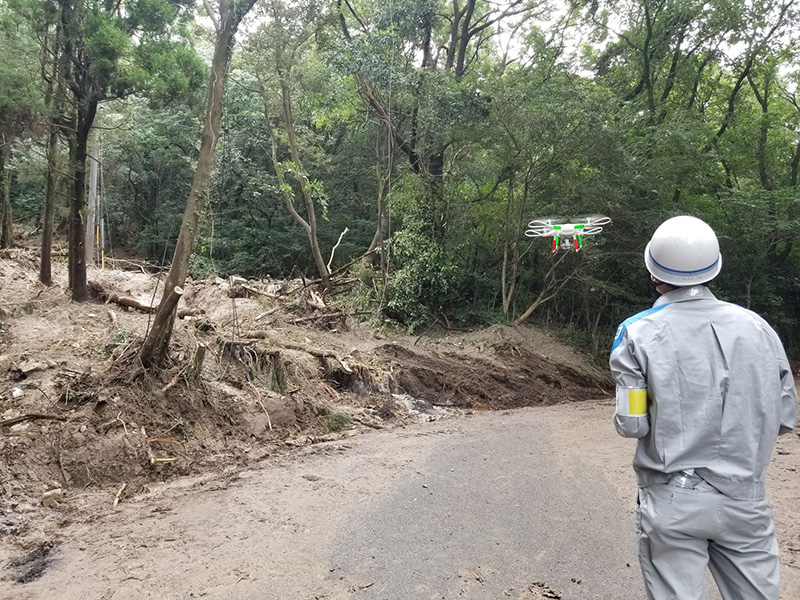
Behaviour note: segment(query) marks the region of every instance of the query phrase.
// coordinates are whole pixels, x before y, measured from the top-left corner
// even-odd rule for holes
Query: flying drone
[[[578,218],[571,222],[559,217],[535,219],[529,222],[525,235],[529,237],[552,237],[552,251],[556,252],[559,248],[566,250],[573,249],[577,252],[584,246],[584,236],[598,234],[603,230],[603,226],[611,222],[611,218],[601,215],[592,215]]]

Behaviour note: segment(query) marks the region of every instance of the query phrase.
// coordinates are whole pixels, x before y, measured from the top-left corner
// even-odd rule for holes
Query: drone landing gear
[[[577,253],[583,246],[583,236],[578,235],[573,238],[566,237],[562,239],[561,236],[554,236],[552,244],[552,252],[555,253],[560,248],[563,250],[568,250],[573,249]]]

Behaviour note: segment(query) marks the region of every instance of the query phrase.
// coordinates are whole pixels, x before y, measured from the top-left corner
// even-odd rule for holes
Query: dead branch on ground
[[[40,413],[30,413],[20,416],[7,419],[0,421],[0,427],[9,427],[22,422],[30,420],[50,420],[67,421],[67,417],[59,415]]]
[[[284,300],[285,296],[261,290],[246,284],[240,284],[237,286],[233,286],[228,294],[232,297],[238,297],[231,295],[237,287],[249,293],[249,295],[255,295],[262,296],[277,300]]]
[[[278,311],[280,307],[276,306],[264,312],[255,317],[254,321],[258,321],[265,317],[270,315],[273,314]]]
[[[123,483],[119,489],[115,497],[113,502],[113,506],[116,507],[119,503],[122,497],[122,495],[127,487],[127,483]]]

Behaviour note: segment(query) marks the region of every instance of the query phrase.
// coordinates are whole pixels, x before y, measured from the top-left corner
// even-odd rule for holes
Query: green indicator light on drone
[[[553,229],[557,230],[561,230],[562,228],[561,226],[557,225],[552,225]]]
[[[578,224],[573,226],[575,227],[573,228],[577,229],[581,229],[585,228],[585,225],[583,224]]]

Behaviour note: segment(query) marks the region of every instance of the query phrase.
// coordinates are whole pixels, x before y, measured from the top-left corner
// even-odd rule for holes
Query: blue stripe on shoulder
[[[628,326],[637,321],[645,317],[655,313],[670,305],[672,303],[665,303],[648,309],[630,317],[620,324],[617,330],[611,350],[612,354],[621,343],[625,332]]]

